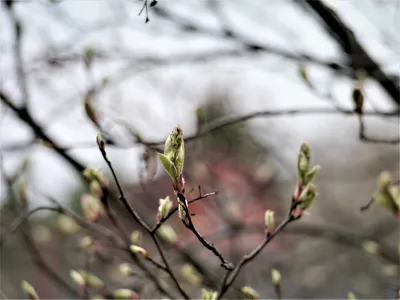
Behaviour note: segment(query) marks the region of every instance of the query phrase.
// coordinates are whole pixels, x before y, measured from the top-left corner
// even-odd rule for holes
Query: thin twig
[[[103,157],[111,171],[113,177],[120,195],[120,199],[125,207],[132,216],[136,222],[138,222],[150,235],[155,244],[163,262],[165,266],[161,268],[168,273],[173,281],[176,287],[185,299],[189,299],[189,297],[185,291],[181,287],[177,279],[173,273],[164,254],[162,249],[159,244],[155,235],[155,232],[153,233],[150,227],[142,220],[138,214],[129,204],[125,196],[120,183],[111,162],[108,158],[103,141],[100,141],[99,149]],[[156,263],[159,268],[160,266]]]
[[[239,274],[241,270],[246,264],[254,259],[267,245],[273,238],[277,235],[290,223],[294,220],[291,213],[293,211],[291,210],[287,217],[286,217],[272,233],[266,235],[265,239],[249,254],[243,257],[241,261],[235,267],[223,286],[221,286],[219,296],[218,294],[219,299],[224,295],[231,286]]]
[[[186,228],[187,228],[193,232],[197,238],[202,244],[205,247],[212,252],[219,258],[221,262],[221,266],[228,270],[229,270],[233,269],[233,265],[225,259],[221,253],[211,244],[205,240],[202,236],[197,230],[192,221],[190,213],[185,196],[183,194],[179,193],[177,195],[185,211],[187,220],[189,222],[185,222],[185,220],[182,220],[182,221]]]
[[[201,131],[195,134],[187,136],[184,140],[187,142],[191,141],[228,126],[234,125],[250,120],[262,117],[280,117],[284,116],[307,115],[321,115],[325,114],[344,115],[354,115],[358,114],[351,110],[338,110],[334,108],[309,108],[307,109],[289,109],[277,110],[259,111],[238,117],[226,117],[220,118],[212,122],[205,127],[203,127]],[[384,116],[388,117],[395,116],[399,116],[400,112],[398,110],[391,112],[379,112],[371,111],[363,113],[363,116]],[[156,142],[149,142],[146,144],[150,147],[162,145],[165,141],[160,141]]]
[[[156,232],[162,224],[170,218],[174,213],[178,211],[179,206],[178,205],[176,206],[170,210],[168,214],[154,226],[151,230],[152,233],[156,233]],[[202,199],[204,199],[208,197],[213,196],[218,194],[218,192],[210,192],[212,193],[207,193],[191,200],[187,202],[190,204]]]

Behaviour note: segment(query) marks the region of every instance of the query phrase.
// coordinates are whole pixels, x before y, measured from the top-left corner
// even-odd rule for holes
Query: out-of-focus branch
[[[58,286],[67,292],[72,296],[79,297],[79,293],[72,287],[55,271],[51,267],[45,260],[42,255],[30,233],[30,226],[28,221],[25,217],[24,221],[26,226],[23,226],[21,240],[25,245],[27,250],[31,256],[36,266],[51,280]],[[19,211],[18,204],[18,200],[16,195],[12,188],[13,183],[7,175],[4,169],[2,164],[0,164],[1,171],[4,178],[5,178],[11,200],[11,207],[15,215],[18,216]]]
[[[5,5],[9,15],[12,25],[14,32],[14,44],[13,50],[16,72],[17,80],[24,102],[24,106],[28,106],[29,98],[25,73],[24,69],[24,65],[22,57],[22,50],[21,48],[23,32],[23,28],[21,23],[17,15],[13,6],[13,1],[6,1]]]
[[[210,133],[216,131],[225,127],[230,126],[256,118],[267,117],[293,116],[298,115],[321,115],[325,114],[344,115],[358,115],[352,110],[338,110],[334,108],[311,108],[309,109],[290,109],[286,110],[264,111],[259,111],[242,116],[238,117],[226,117],[218,119],[212,122],[208,125],[204,127],[201,131],[195,134],[187,136],[185,139],[185,142],[191,141]],[[394,116],[399,116],[399,111],[389,112],[377,112],[374,111],[370,112],[363,112],[363,116],[383,116],[387,117]],[[150,147],[159,146],[163,144],[163,141],[159,141],[157,142],[149,142],[146,144]],[[391,143],[393,141],[388,141]]]
[[[31,128],[37,138],[39,138],[53,146],[53,149],[61,156],[81,174],[85,168],[81,163],[76,160],[71,156],[63,149],[57,146],[57,144],[45,133],[41,127],[31,116],[29,112],[26,107],[17,107],[13,102],[9,96],[2,90],[0,90],[0,100],[8,107],[24,122]]]
[[[349,66],[355,71],[360,70],[365,70],[367,74],[376,80],[398,106],[400,106],[400,89],[396,82],[386,74],[375,60],[371,57],[358,40],[351,29],[344,23],[336,12],[330,8],[320,0],[307,0],[305,3],[320,17],[325,24],[327,29],[332,35],[333,38],[337,41],[348,56],[350,60]]]
[[[225,28],[220,32],[212,30],[199,26],[183,16],[175,14],[175,13],[167,9],[161,5],[157,5],[153,10],[157,15],[173,22],[181,27],[184,31],[201,33],[216,37],[227,39],[227,40],[234,41],[243,46],[244,50],[248,52],[265,52],[280,56],[295,61],[300,61],[313,63],[322,66],[327,67],[337,72],[349,75],[348,67],[335,62],[322,60],[315,57],[312,57],[306,54],[294,54],[283,49],[277,48],[272,45],[258,44],[248,40],[234,32]]]

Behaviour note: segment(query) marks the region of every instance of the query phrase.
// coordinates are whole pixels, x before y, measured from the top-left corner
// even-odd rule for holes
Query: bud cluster
[[[159,158],[164,168],[168,174],[171,178],[173,182],[174,191],[178,193],[184,193],[184,180],[183,175],[184,157],[185,155],[184,148],[183,131],[178,125],[173,131],[171,135],[169,135],[165,143],[164,153],[158,153]]]
[[[385,171],[380,174],[378,181],[378,187],[377,191],[373,194],[373,200],[379,204],[384,208],[389,211],[393,214],[400,219],[400,183],[394,183],[391,174]]]
[[[317,195],[316,187],[312,182],[315,178],[321,167],[317,165],[312,167],[310,166],[311,158],[311,151],[309,146],[305,142],[301,146],[298,156],[297,165],[297,171],[298,183],[295,192],[293,196],[293,204],[296,205],[292,215],[296,218],[300,218],[304,210],[308,209],[314,201]]]

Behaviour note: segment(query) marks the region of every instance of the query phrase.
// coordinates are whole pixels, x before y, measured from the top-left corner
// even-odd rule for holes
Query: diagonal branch
[[[340,45],[345,52],[349,56],[350,62],[350,67],[355,71],[360,70],[365,70],[367,74],[376,80],[398,106],[400,106],[400,87],[386,74],[375,60],[371,57],[358,40],[352,30],[344,23],[336,12],[323,3],[323,1],[317,0],[307,0],[305,3],[317,14],[319,15],[325,24],[328,30]]]

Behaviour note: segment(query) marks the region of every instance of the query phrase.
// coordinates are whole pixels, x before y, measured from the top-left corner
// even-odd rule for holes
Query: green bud
[[[392,264],[390,265],[386,265],[382,267],[382,274],[387,277],[394,277],[400,275],[398,265]]]
[[[347,296],[347,300],[357,300],[357,298],[354,293],[350,292],[348,292]]]
[[[25,294],[32,300],[36,300],[40,299],[37,294],[35,290],[31,284],[24,280],[21,282],[21,286]]]
[[[58,225],[61,230],[65,233],[69,234],[73,234],[77,232],[78,231],[80,227],[79,226],[74,219],[68,216],[64,215],[60,215],[58,218]]]
[[[84,99],[84,107],[86,115],[93,123],[97,125],[98,123],[97,113],[92,105],[92,100],[91,96],[87,95]]]
[[[243,294],[245,297],[245,299],[259,299],[259,295],[258,294],[254,289],[249,286],[245,286],[241,288],[242,295]]]
[[[142,255],[144,257],[148,257],[148,255],[147,251],[143,248],[136,245],[131,245],[130,248],[131,251],[136,254]]]
[[[178,237],[176,233],[173,228],[169,225],[167,224],[163,224],[158,230],[157,232],[160,237],[166,241],[172,244],[174,244],[178,241]]]
[[[378,182],[378,186],[380,191],[385,191],[391,186],[392,182],[392,178],[391,174],[387,171],[385,171],[380,174]]]
[[[210,291],[205,289],[202,289],[202,300],[217,300],[218,298],[218,292],[214,291]]]
[[[79,286],[80,288],[84,288],[86,284],[86,282],[84,276],[79,272],[75,270],[71,270],[70,272],[70,276],[73,282]]]
[[[321,169],[319,165],[317,165],[315,166],[305,174],[304,179],[302,183],[304,184],[302,185],[307,185],[309,183],[313,180],[314,180],[316,176],[320,169]]]
[[[97,198],[101,199],[103,195],[103,192],[99,182],[96,180],[91,180],[89,188],[90,189],[90,193]]]
[[[107,187],[108,185],[108,181],[101,172],[100,169],[94,168],[86,168],[83,172],[83,176],[89,180],[94,180],[98,181],[101,187]]]
[[[166,171],[172,179],[175,187],[178,188],[180,182],[180,178],[182,175],[184,163],[184,158],[185,154],[184,151],[184,147],[183,132],[178,125],[173,131],[171,135],[169,135],[165,143],[165,147],[164,154],[158,153],[160,160]]]
[[[104,209],[101,203],[98,198],[97,198],[92,195],[88,194],[84,194],[81,198],[81,205],[82,211],[86,219],[90,221],[96,221],[98,220],[100,216],[104,214]]]
[[[300,148],[300,150],[298,156],[297,167],[298,179],[299,179],[303,182],[305,178],[305,175],[309,172],[311,156],[311,151],[309,147],[306,143],[303,143]]]
[[[176,167],[173,163],[165,154],[159,153],[158,154],[159,158],[164,168],[167,173],[171,178],[173,181],[175,185],[177,185],[178,179],[178,172]]]
[[[186,263],[182,267],[181,272],[184,278],[190,283],[194,285],[198,285],[201,283],[201,279],[200,276],[195,268],[191,265]]]
[[[362,243],[362,247],[366,253],[373,255],[375,255],[379,252],[379,248],[380,248],[379,244],[374,241],[368,240],[367,240]]]
[[[300,195],[299,198],[300,203],[299,206],[302,210],[305,210],[309,208],[314,201],[316,197],[316,186],[313,184],[308,184],[303,190]]]
[[[118,289],[114,291],[113,290],[113,294],[114,298],[119,299],[139,299],[137,293],[132,290],[128,289]]]
[[[158,215],[157,217],[158,221],[160,221],[164,219],[167,216],[173,205],[172,201],[170,199],[168,195],[167,197],[163,199],[159,199]]]
[[[380,204],[380,205],[394,214],[400,217],[400,185],[392,183],[392,178],[390,173],[385,171],[380,174],[378,182],[378,190],[374,193],[373,197],[374,201]]]
[[[127,276],[131,276],[135,273],[134,272],[132,265],[128,263],[123,263],[119,265],[119,270],[121,274],[124,274],[122,275],[129,277]]]
[[[104,284],[103,281],[93,274],[94,273],[87,272],[84,270],[78,270],[78,271],[82,276],[83,277],[85,282],[89,287],[97,289],[101,289],[104,288]]]
[[[181,220],[185,220],[186,218],[186,212],[182,204],[178,204],[178,213],[179,217]]]
[[[278,285],[280,285],[281,279],[281,275],[279,271],[275,269],[274,268],[271,272],[271,276],[272,282],[275,286]]]
[[[272,232],[275,228],[275,222],[274,211],[270,210],[266,210],[265,215],[265,225],[268,231],[268,232]]]
[[[92,237],[88,236],[85,236],[81,239],[80,244],[83,249],[89,250],[88,249],[93,245],[94,241]]]
[[[142,233],[140,231],[136,230],[132,232],[131,237],[131,242],[132,244],[136,244],[136,245],[141,243],[142,241]]]

